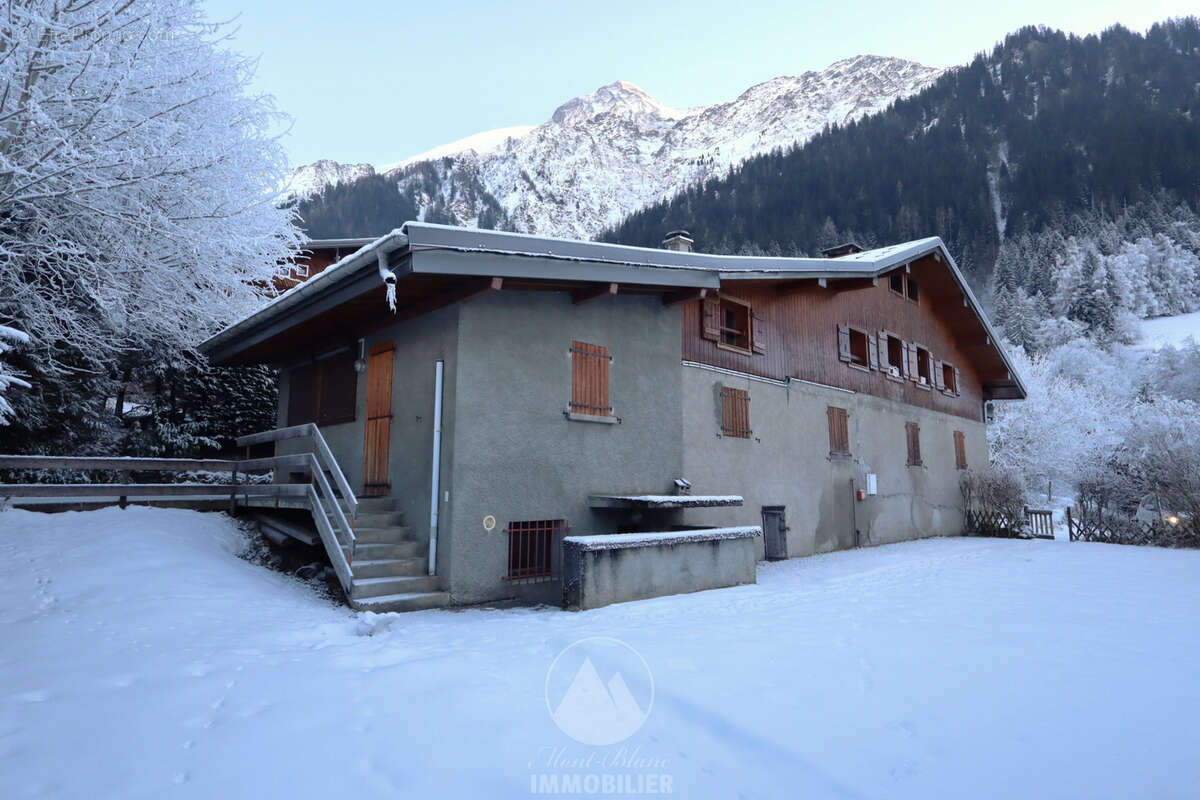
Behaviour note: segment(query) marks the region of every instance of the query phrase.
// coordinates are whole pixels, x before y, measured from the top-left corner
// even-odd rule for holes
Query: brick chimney
[[[668,233],[662,242],[662,247],[668,250],[683,252],[691,252],[693,248],[693,240],[687,231],[683,230],[676,230]]]

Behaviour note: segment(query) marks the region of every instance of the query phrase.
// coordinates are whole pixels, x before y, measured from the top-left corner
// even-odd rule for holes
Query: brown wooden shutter
[[[829,406],[827,410],[829,432],[830,450],[831,454],[842,455],[850,455],[848,428],[848,414],[846,409]]]
[[[889,362],[889,355],[887,339],[887,334],[883,331],[879,331],[875,337],[877,350],[878,368],[884,372],[888,372]]]
[[[713,296],[702,299],[701,315],[702,319],[702,330],[701,334],[703,339],[719,342],[721,325],[721,310],[719,297]]]
[[[572,393],[569,405],[570,412],[598,416],[611,416],[612,410],[609,395],[609,377],[611,358],[607,347],[577,341],[573,341],[571,346],[572,364]]]
[[[315,365],[309,364],[292,369],[289,374],[288,426],[317,422],[318,397],[317,370]]]
[[[955,453],[956,468],[962,470],[967,468],[967,462],[965,448],[965,437],[963,432],[957,430],[953,433]]]
[[[867,335],[868,347],[868,365],[870,369],[875,370],[880,369],[878,344],[876,337]]]
[[[760,354],[766,354],[766,349],[767,327],[765,319],[761,313],[755,310],[751,310],[752,323],[750,337],[753,352]]]
[[[931,358],[933,373],[933,382],[936,388],[943,391],[946,389],[943,370],[943,362]]]
[[[910,466],[920,466],[922,463],[920,449],[920,431],[919,424],[914,422],[906,422],[907,456],[907,464]]]
[[[962,384],[961,383],[961,375],[960,371],[957,367],[953,367],[954,381],[954,392],[955,396],[959,396],[961,393]]]
[[[905,371],[906,377],[915,382],[919,382],[919,373],[917,363],[917,344],[910,342],[904,342],[905,362]]]
[[[723,386],[721,390],[722,410],[722,434],[729,437],[744,438],[750,438],[752,431],[750,426],[749,407],[750,397],[748,391]]]
[[[839,324],[837,329],[838,331],[838,359],[844,362],[850,362],[852,359],[851,355],[850,330],[848,325]]]
[[[354,370],[355,355],[352,350],[344,353],[321,360],[318,364],[320,390],[319,395],[318,424],[323,425],[336,424],[355,421],[356,415],[356,394],[358,375]]]

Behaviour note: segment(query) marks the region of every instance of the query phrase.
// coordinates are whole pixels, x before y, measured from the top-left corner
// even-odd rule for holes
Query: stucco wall
[[[782,384],[690,366],[683,366],[684,472],[696,494],[741,494],[746,500],[741,508],[687,510],[683,517],[691,524],[760,525],[762,506],[785,506],[789,555],[793,557],[856,546],[962,532],[962,506],[953,445],[953,430],[964,431],[968,465],[983,466],[988,456],[983,423],[880,398],[794,381]],[[720,387],[724,385],[750,391],[752,439],[721,437]],[[852,458],[829,456],[827,406],[847,408]],[[920,426],[923,467],[907,467],[905,421],[916,421]],[[865,488],[865,475],[871,471],[878,476],[878,495],[860,502],[852,500],[852,486]],[[763,539],[758,539],[758,555],[763,556]]]
[[[444,373],[442,481],[448,488],[454,458],[453,435],[459,306],[451,307],[382,329],[365,338],[366,352],[380,342],[391,341],[395,347],[393,366],[392,407],[393,420],[390,433],[389,460],[389,478],[396,510],[404,511],[408,522],[423,540],[428,537],[433,427],[435,364],[439,359],[445,362]],[[356,414],[354,422],[320,428],[352,488],[362,492],[367,376],[365,372],[357,375]],[[287,424],[288,370],[281,372],[279,425]],[[286,442],[280,452],[291,452],[307,448],[307,442]],[[439,574],[450,567],[448,562],[439,562]]]
[[[453,542],[448,586],[456,603],[510,596],[556,601],[561,595],[559,583],[511,585],[503,579],[507,563],[507,535],[502,530],[513,520],[567,519],[574,534],[614,532],[613,519],[592,512],[586,504],[589,493],[664,492],[679,475],[682,463],[682,423],[679,356],[679,308],[662,306],[660,298],[620,295],[574,305],[568,293],[526,292],[503,290],[461,305],[454,445],[457,457],[450,506],[442,535]],[[611,398],[618,424],[575,421],[564,416],[571,393],[571,340],[603,345],[611,352]],[[485,532],[482,522],[487,514],[498,520],[494,530]]]

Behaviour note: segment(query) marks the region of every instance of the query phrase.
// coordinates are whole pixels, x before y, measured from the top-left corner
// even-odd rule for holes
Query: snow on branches
[[[29,337],[22,332],[0,324],[0,425],[8,425],[13,412],[12,406],[5,396],[10,387],[15,386],[27,389],[31,388],[29,383],[22,379],[4,360],[4,355],[18,345],[25,345],[29,343]]]
[[[223,27],[207,24],[195,0],[28,0],[10,4],[0,27],[0,319],[20,326],[46,348],[37,360],[40,371],[55,372],[64,347],[91,370],[108,369],[119,353],[140,349],[148,343],[187,351],[206,333],[257,305],[299,237],[289,211],[272,203],[287,165],[274,132],[282,121],[269,99],[247,93],[253,63],[227,51]]]

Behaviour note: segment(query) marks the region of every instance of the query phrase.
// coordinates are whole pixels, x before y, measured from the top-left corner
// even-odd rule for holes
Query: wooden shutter
[[[719,296],[705,297],[702,301],[701,313],[702,321],[702,338],[711,341],[719,341],[721,325],[721,310]]]
[[[750,335],[751,344],[753,352],[760,354],[766,354],[766,342],[767,326],[764,318],[759,312],[752,309],[751,314],[752,323]]]
[[[946,388],[943,371],[943,362],[933,359],[931,355],[930,359],[932,364],[933,374],[933,383],[938,390],[944,391]]]
[[[874,338],[876,341],[876,350],[879,369],[884,372],[888,372],[889,362],[887,335],[885,331],[879,331]]]
[[[610,366],[611,358],[607,347],[577,341],[573,341],[571,346],[572,364],[572,393],[569,407],[571,412],[599,416],[611,416],[612,410],[609,395]]]
[[[318,398],[317,369],[315,365],[309,364],[292,369],[289,374],[288,412],[287,417],[289,426],[304,424],[317,421]]]
[[[953,434],[955,452],[956,468],[962,470],[967,468],[967,462],[965,448],[965,437],[963,431],[955,430]]]
[[[355,355],[351,351],[318,361],[320,390],[319,395],[318,424],[325,425],[352,422],[356,417],[356,394],[358,375],[354,370]]]
[[[829,432],[830,450],[831,454],[846,455],[850,453],[848,429],[848,414],[846,409],[829,406],[827,410]]]
[[[905,362],[905,375],[911,380],[915,382],[919,382],[919,374],[917,364],[917,344],[910,342],[904,342]]]
[[[395,352],[393,342],[383,342],[371,348],[368,361],[366,409],[364,425],[364,441],[363,492],[365,496],[383,496],[390,492],[389,464],[390,456],[390,432],[393,418],[392,409],[392,390]]]
[[[907,456],[907,464],[910,466],[920,466],[922,463],[920,449],[920,431],[919,424],[914,422],[906,422]]]
[[[749,411],[750,397],[748,391],[723,386],[721,390],[722,410],[722,435],[739,438],[750,438],[752,431],[750,426]]]
[[[958,397],[961,393],[961,375],[960,371],[957,367],[953,367],[954,381],[954,395]]]
[[[840,361],[849,362],[852,360],[851,353],[850,334],[850,330],[848,325],[839,324],[837,329],[838,331],[838,357]]]
[[[868,347],[868,365],[870,369],[875,370],[880,369],[878,344],[876,337],[867,335]]]

